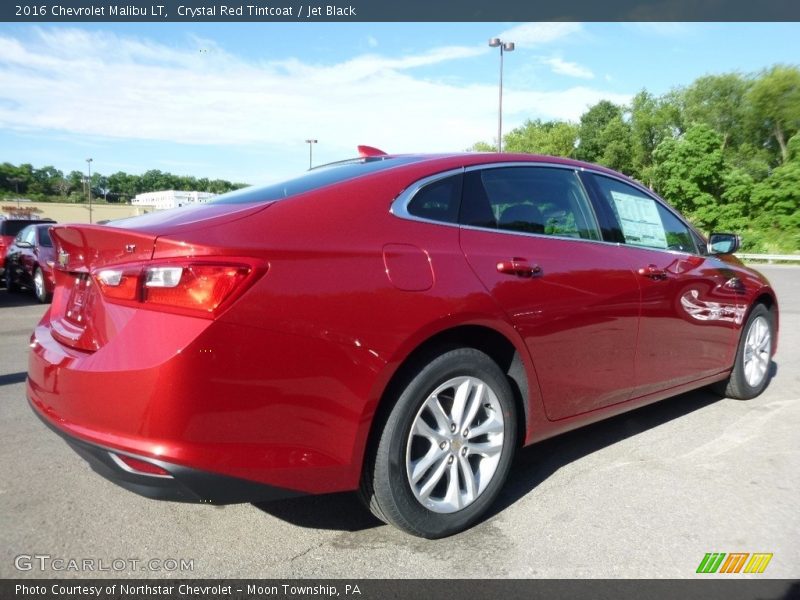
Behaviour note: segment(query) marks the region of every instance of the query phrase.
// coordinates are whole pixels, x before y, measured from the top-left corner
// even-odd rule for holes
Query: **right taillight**
[[[226,263],[192,261],[176,263],[121,265],[98,270],[92,274],[103,296],[109,300],[148,308],[185,313],[197,316],[213,317],[220,307],[244,291],[266,268],[259,268],[254,264]]]

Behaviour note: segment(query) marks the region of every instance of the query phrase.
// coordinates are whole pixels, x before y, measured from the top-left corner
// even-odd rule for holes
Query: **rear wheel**
[[[439,538],[459,532],[475,523],[495,499],[507,476],[516,443],[516,417],[512,391],[504,373],[490,357],[476,349],[462,348],[444,353],[418,371],[400,393],[381,433],[372,460],[366,465],[362,482],[362,496],[377,517],[409,533],[428,538]]]
[[[50,302],[51,296],[47,291],[44,275],[41,269],[37,267],[34,273],[33,281],[34,285],[34,292],[37,299],[40,303],[45,303]]]
[[[714,390],[721,395],[736,399],[750,399],[759,395],[767,386],[770,376],[770,370],[774,333],[774,326],[771,312],[762,304],[758,304],[753,308],[743,329],[738,346],[733,369],[728,379],[715,385]]]

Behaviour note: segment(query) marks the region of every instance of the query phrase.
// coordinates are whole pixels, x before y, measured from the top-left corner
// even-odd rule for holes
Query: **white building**
[[[157,210],[168,209],[184,206],[205,203],[218,194],[206,192],[189,191],[165,190],[161,191],[138,194],[131,200],[132,205],[153,207]]]

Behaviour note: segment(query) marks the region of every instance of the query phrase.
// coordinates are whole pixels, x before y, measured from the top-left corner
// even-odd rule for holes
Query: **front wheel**
[[[753,398],[759,395],[766,387],[770,377],[770,372],[774,333],[774,325],[771,312],[762,304],[758,304],[753,308],[743,329],[737,350],[734,366],[728,379],[715,385],[714,390],[721,395],[731,398],[744,400]]]
[[[515,447],[517,422],[512,390],[504,373],[490,357],[476,349],[462,348],[444,353],[420,369],[400,393],[380,435],[373,458],[365,467],[361,494],[377,517],[409,533],[428,538],[441,538],[466,529],[480,518],[497,496],[507,476]]]

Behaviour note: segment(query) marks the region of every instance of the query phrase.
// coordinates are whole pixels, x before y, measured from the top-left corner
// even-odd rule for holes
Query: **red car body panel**
[[[433,174],[468,166],[510,161],[553,164],[612,173],[599,167],[548,157],[469,154],[422,159],[278,201],[235,205],[213,205],[132,219],[115,227],[69,226],[54,228],[53,235],[62,254],[53,303],[32,335],[27,392],[33,408],[46,422],[67,435],[102,448],[300,492],[321,493],[357,489],[372,426],[390,382],[409,358],[435,336],[463,329],[502,336],[515,350],[526,382],[524,444],[724,378],[730,370],[745,309],[759,296],[768,297],[777,312],[777,303],[766,279],[731,258],[697,257],[621,247],[616,244],[513,235],[400,218],[389,211],[394,199],[414,182]],[[178,260],[243,261],[251,268],[244,290],[210,318],[111,301],[99,290],[96,275],[100,270],[134,262],[160,264]],[[541,267],[542,277],[520,278],[498,272],[497,263],[522,257]],[[637,272],[651,263],[670,272],[669,290]],[[688,338],[692,348],[678,353],[668,341]],[[739,287],[724,287],[735,276]]]

